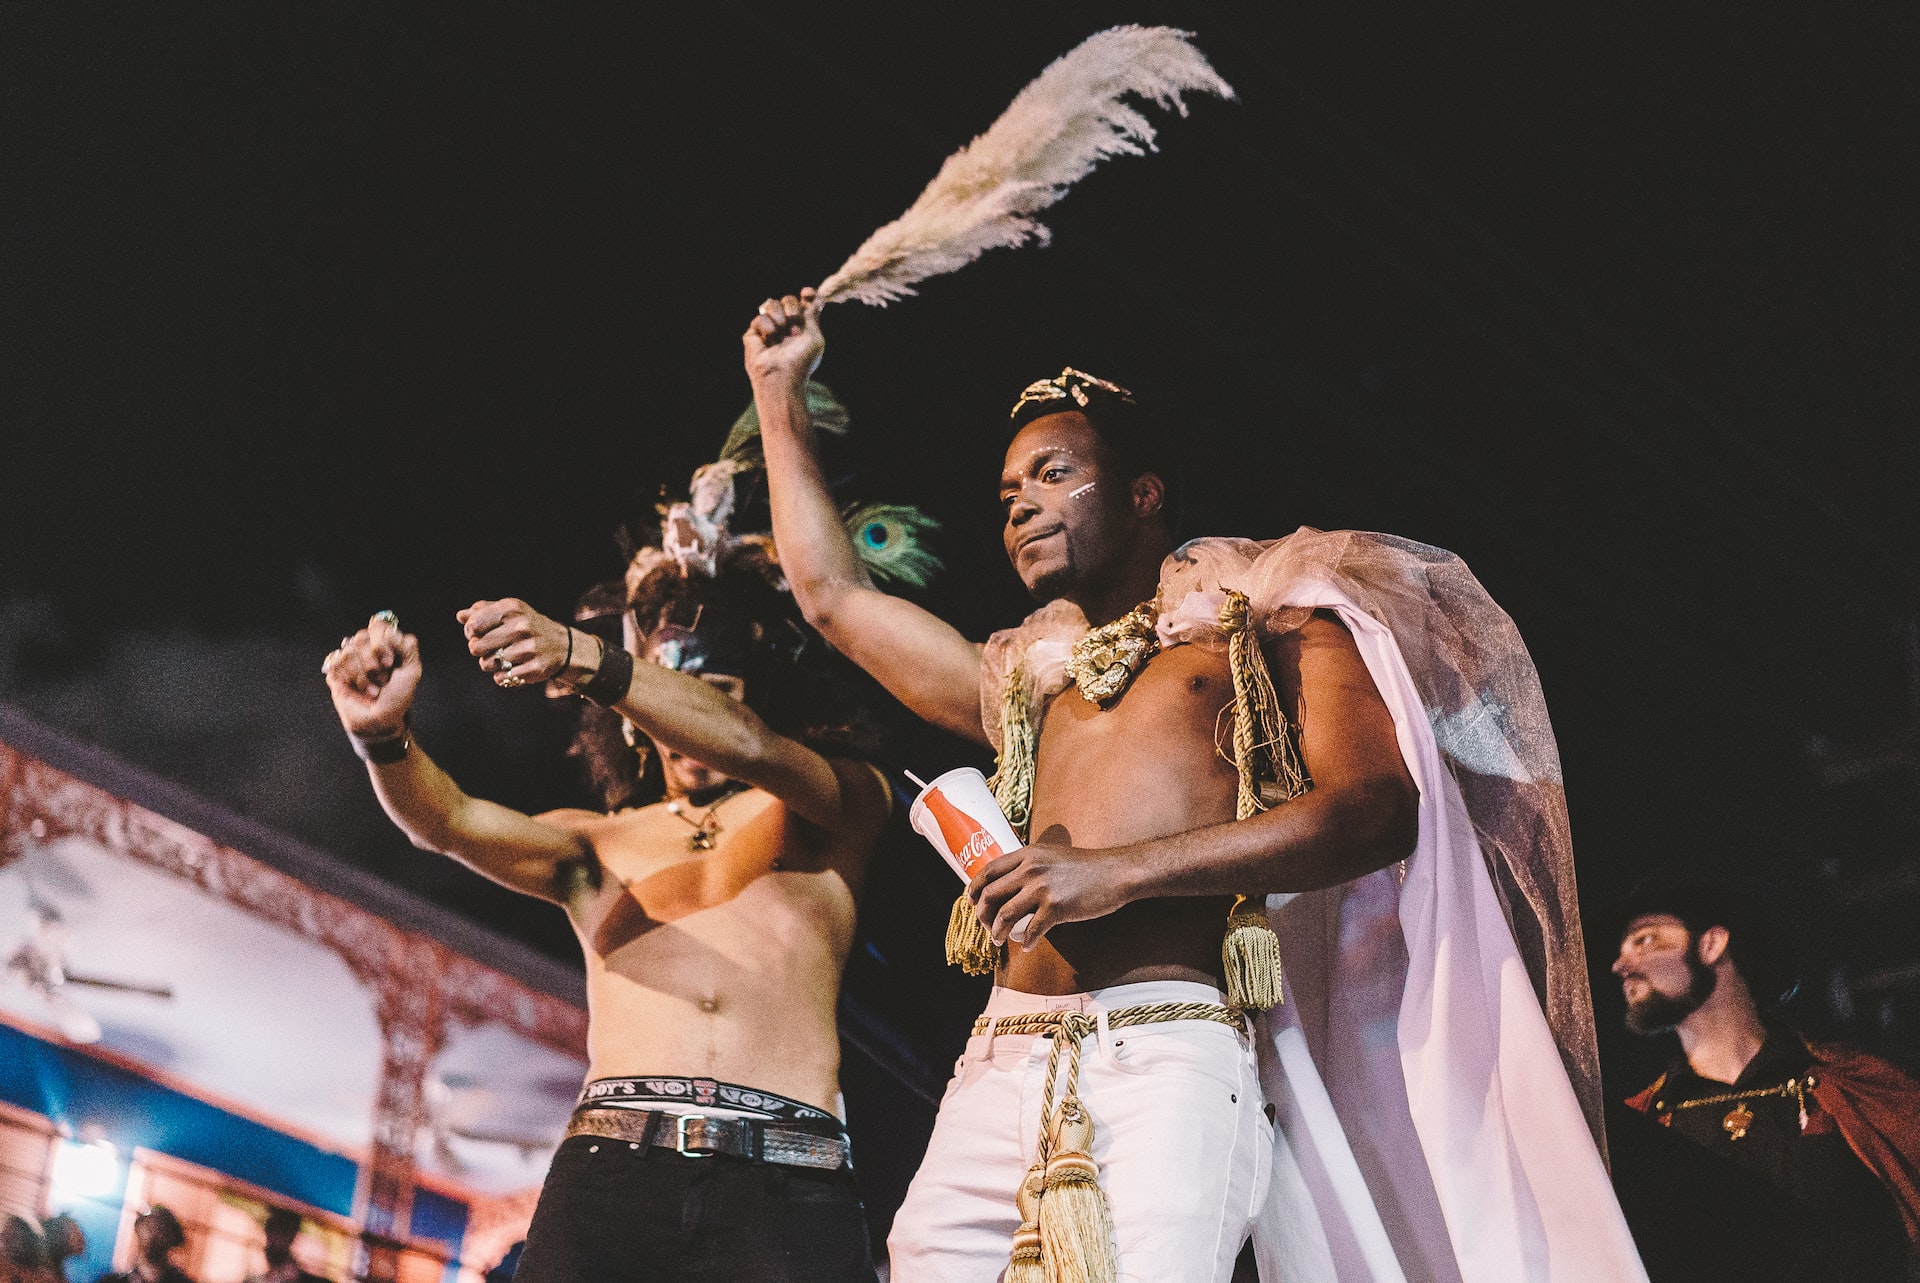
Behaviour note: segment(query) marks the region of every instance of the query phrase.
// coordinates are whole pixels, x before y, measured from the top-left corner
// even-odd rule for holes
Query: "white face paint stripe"
[[[1095,488],[1096,482],[1089,482],[1069,493],[1068,498],[1077,498],[1089,491]]]

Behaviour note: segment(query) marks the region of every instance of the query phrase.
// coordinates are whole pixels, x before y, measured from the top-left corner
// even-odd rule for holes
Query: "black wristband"
[[[411,728],[404,722],[400,734],[376,739],[368,739],[353,735],[349,737],[355,753],[365,762],[375,765],[391,765],[404,760],[412,747]]]
[[[632,681],[634,660],[624,647],[609,646],[602,639],[600,660],[597,670],[589,680],[578,688],[578,693],[599,705],[610,708],[626,697]]]

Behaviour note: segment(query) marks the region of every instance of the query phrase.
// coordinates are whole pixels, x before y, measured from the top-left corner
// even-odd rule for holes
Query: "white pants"
[[[1083,1042],[1078,1093],[1095,1126],[1093,1153],[1112,1213],[1119,1278],[1128,1283],[1225,1283],[1265,1195],[1274,1144],[1253,1052],[1246,1034],[1214,1021],[1192,1020],[1099,1031]],[[889,1242],[892,1283],[993,1283],[1005,1268],[1019,1219],[1014,1196],[1036,1154],[1050,1040],[1033,1034],[971,1037],[943,1099],[927,1152],[893,1224]],[[1148,1003],[1225,1001],[1210,985],[1150,981],[1059,998],[995,988],[984,1013],[990,1017],[1063,1010],[1097,1013]]]

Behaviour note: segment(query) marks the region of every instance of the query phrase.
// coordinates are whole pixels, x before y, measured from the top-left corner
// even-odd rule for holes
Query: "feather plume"
[[[844,517],[845,526],[864,565],[877,578],[923,589],[944,566],[937,555],[928,548],[923,536],[939,527],[939,522],[913,506],[873,503],[848,509]]]
[[[1054,62],[1028,85],[988,131],[948,158],[932,181],[903,216],[876,231],[818,290],[821,303],[851,299],[878,306],[915,293],[916,282],[959,269],[989,249],[1049,240],[1049,230],[1035,218],[1105,158],[1154,150],[1155,129],[1143,113],[1124,99],[1130,94],[1186,115],[1184,92],[1209,92],[1231,100],[1235,93],[1190,41],[1191,34],[1173,28],[1127,25],[1100,32]]]
[[[756,405],[750,402],[746,409],[735,421],[720,455],[720,459],[734,461],[744,468],[756,468],[762,465],[763,457],[759,439],[761,428]],[[810,380],[805,387],[807,410],[814,432],[846,435],[850,421],[849,413],[826,385]]]

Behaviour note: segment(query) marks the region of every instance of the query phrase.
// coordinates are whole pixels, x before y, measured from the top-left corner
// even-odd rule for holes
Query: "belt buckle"
[[[699,1116],[686,1114],[675,1114],[674,1147],[679,1155],[693,1159],[703,1159],[712,1157],[717,1150],[709,1147],[701,1150],[692,1150],[688,1148],[687,1130],[689,1123],[698,1120],[704,1121]]]

